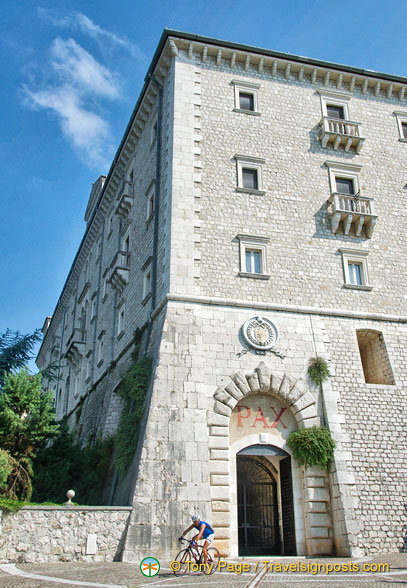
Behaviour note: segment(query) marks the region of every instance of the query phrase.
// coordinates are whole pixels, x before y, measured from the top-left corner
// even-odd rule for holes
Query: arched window
[[[366,383],[374,384],[393,385],[395,384],[394,378],[383,336],[381,332],[367,329],[357,330],[357,338],[360,354],[365,380]]]

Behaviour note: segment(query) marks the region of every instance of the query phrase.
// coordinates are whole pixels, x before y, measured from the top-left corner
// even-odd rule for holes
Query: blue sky
[[[108,170],[142,86],[145,74],[164,27],[404,76],[407,76],[407,46],[405,32],[407,17],[407,0],[365,0],[331,3],[320,0],[208,0],[201,2],[160,0],[155,2],[120,0],[34,2],[27,0],[3,0],[0,10],[0,42],[2,77],[0,88],[1,113],[0,162],[2,182],[0,228],[0,334],[8,327],[25,333],[41,326],[46,315],[52,314],[85,227],[83,218],[92,182]]]

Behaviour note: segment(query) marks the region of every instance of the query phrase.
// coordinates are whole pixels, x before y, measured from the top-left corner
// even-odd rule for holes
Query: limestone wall
[[[38,563],[64,561],[119,561],[126,532],[127,522],[131,508],[126,507],[24,507],[15,513],[0,512],[0,563],[23,562]]]

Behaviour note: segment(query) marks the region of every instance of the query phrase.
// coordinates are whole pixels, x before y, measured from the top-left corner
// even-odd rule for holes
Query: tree
[[[4,375],[19,369],[26,365],[29,360],[33,358],[33,350],[35,345],[41,338],[41,334],[39,329],[35,330],[32,334],[23,335],[18,331],[12,331],[8,328],[4,333],[0,334],[0,389],[4,384]]]
[[[55,424],[55,414],[53,410],[53,396],[51,392],[41,392],[41,374],[30,375],[26,367],[15,373],[11,372],[4,374],[4,383],[2,393],[0,397],[0,446],[2,450],[2,462],[1,467],[3,479],[9,469],[6,482],[1,490],[2,495],[9,498],[29,500],[32,492],[31,479],[33,474],[32,463],[36,448],[43,444],[57,432],[59,426]],[[6,457],[8,461],[8,466],[5,462]]]
[[[30,375],[27,368],[22,368],[19,372],[5,374],[4,379],[3,393],[0,398],[0,446],[16,459],[23,457],[30,458],[34,455],[35,447],[54,434],[58,430],[58,425],[54,424],[55,418],[53,407],[53,392],[41,392],[41,374]]]

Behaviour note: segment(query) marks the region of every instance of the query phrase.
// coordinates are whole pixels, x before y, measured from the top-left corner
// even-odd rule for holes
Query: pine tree
[[[47,438],[52,436],[58,428],[54,423],[55,415],[53,408],[53,397],[52,392],[41,392],[41,374],[30,375],[27,368],[22,368],[19,372],[5,374],[3,392],[0,398],[0,446],[16,459],[24,457],[30,459],[34,454],[35,448]]]
[[[35,345],[41,338],[40,330],[38,329],[31,334],[23,335],[18,331],[12,331],[8,329],[2,334],[0,334],[0,389],[4,384],[4,376],[8,373],[22,368],[33,357],[32,353]]]

